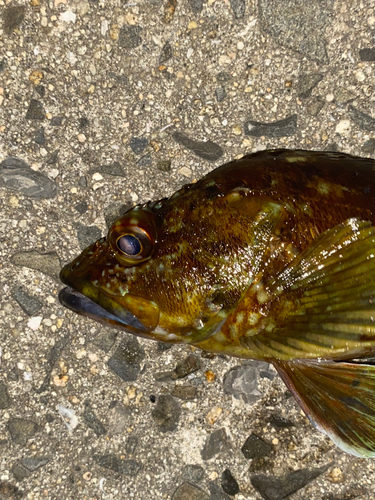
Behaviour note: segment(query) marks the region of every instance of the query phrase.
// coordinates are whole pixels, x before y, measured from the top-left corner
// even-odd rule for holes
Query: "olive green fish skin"
[[[77,290],[116,315],[123,309],[130,310],[145,326],[143,332],[119,323],[118,327],[149,338],[171,342],[188,342],[203,348],[243,357],[268,358],[268,353],[260,354],[241,343],[240,338],[246,334],[253,310],[236,317],[236,307],[244,297],[250,285],[276,275],[314,240],[317,236],[349,218],[356,217],[374,222],[375,206],[375,183],[374,160],[361,159],[338,153],[275,150],[256,153],[219,167],[196,183],[185,186],[170,198],[136,207],[126,214],[127,218],[149,217],[153,219],[156,240],[149,259],[133,265],[119,262],[117,254],[109,244],[109,238],[100,240],[86,250],[74,261],[62,270],[61,277],[64,283]]]

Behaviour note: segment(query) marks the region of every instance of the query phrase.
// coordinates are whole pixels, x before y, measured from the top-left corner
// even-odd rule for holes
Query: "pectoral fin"
[[[275,362],[274,366],[308,417],[318,429],[328,435],[335,444],[344,451],[359,457],[375,457],[375,366],[369,364],[311,360],[294,360],[287,362]]]
[[[299,358],[325,358],[344,359],[353,358],[357,353],[361,357],[375,349],[375,228],[368,222],[364,222],[357,219],[351,219],[324,233],[306,250],[298,256],[273,281],[257,283],[247,292],[253,295],[253,299],[263,310],[263,317],[255,333],[243,339],[246,346],[256,352],[259,356],[287,360]]]

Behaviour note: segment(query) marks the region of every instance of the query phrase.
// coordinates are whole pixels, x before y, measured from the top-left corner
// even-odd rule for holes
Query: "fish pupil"
[[[141,244],[139,240],[139,239],[132,235],[128,234],[123,236],[117,241],[117,245],[119,249],[123,252],[128,255],[134,256],[138,255],[141,251]]]

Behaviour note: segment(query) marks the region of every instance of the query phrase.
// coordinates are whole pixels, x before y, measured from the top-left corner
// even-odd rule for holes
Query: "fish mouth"
[[[144,336],[151,331],[147,328],[140,322],[139,319],[128,311],[124,310],[118,315],[118,311],[116,309],[116,315],[107,310],[80,292],[68,286],[62,289],[59,293],[59,300],[62,305],[76,313],[94,320],[105,325],[115,327],[143,337]]]

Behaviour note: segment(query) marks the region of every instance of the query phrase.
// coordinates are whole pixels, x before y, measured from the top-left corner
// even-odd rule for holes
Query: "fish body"
[[[252,154],[217,168],[196,183],[187,185],[168,198],[133,207],[113,224],[106,238],[98,240],[61,271],[61,279],[68,286],[59,293],[61,302],[74,311],[137,335],[166,342],[185,342],[206,350],[246,358],[260,359],[272,362],[309,418],[341,448],[358,456],[375,456],[375,367],[365,360],[375,352],[375,161],[337,153],[279,150],[271,150]],[[343,410],[349,417],[342,422]]]

